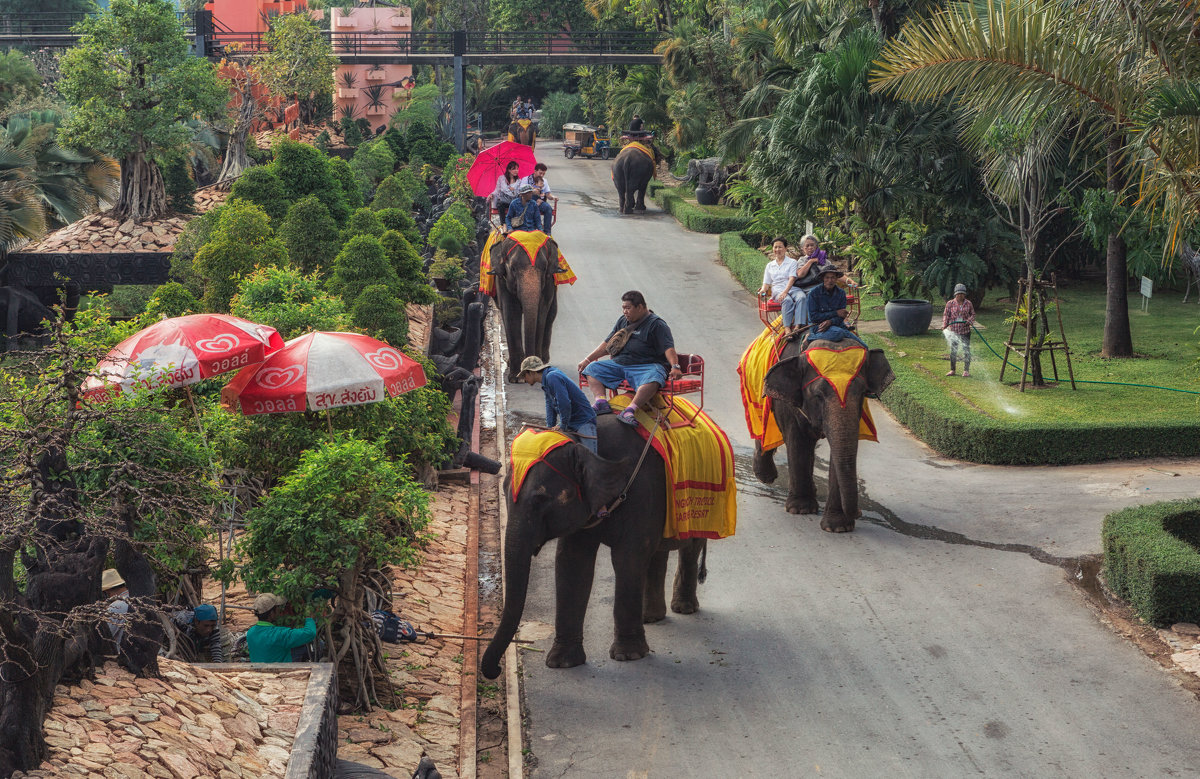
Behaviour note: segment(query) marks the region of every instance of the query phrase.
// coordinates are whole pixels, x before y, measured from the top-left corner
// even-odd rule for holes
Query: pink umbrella
[[[518,164],[518,175],[523,177],[532,174],[537,161],[532,148],[512,141],[505,141],[480,152],[468,172],[468,180],[475,195],[485,198],[494,191],[498,178],[504,174],[509,163],[515,160]]]
[[[384,342],[359,334],[339,332],[313,332],[291,340],[260,364],[243,369],[222,391],[222,406],[231,409],[237,404],[246,415],[328,409],[381,401],[387,396],[393,397],[425,385],[426,377],[422,365]]]
[[[112,397],[112,393],[164,387],[185,387],[213,376],[260,362],[269,354],[283,347],[283,341],[275,329],[232,316],[219,314],[196,314],[161,320],[126,339],[108,352],[82,386],[83,394],[94,401],[103,401]]]

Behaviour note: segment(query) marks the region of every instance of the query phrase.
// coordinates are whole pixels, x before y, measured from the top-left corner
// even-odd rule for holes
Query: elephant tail
[[[706,581],[707,575],[706,559],[707,557],[707,544],[706,542],[701,552],[697,578],[698,583],[702,584]]]

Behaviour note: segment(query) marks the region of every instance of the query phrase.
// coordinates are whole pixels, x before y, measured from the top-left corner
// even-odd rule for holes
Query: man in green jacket
[[[290,628],[273,624],[274,620],[281,615],[281,610],[288,602],[280,596],[272,593],[261,593],[254,601],[253,608],[260,621],[249,628],[246,634],[246,642],[251,663],[275,663],[292,661],[292,649],[306,645],[316,638],[316,624],[313,618],[307,618],[303,628]]]

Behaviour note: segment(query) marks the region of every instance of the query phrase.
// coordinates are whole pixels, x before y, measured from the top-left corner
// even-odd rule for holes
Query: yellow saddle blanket
[[[494,298],[496,294],[495,287],[495,276],[490,273],[492,269],[490,255],[491,248],[506,237],[500,230],[493,230],[486,241],[482,250],[480,262],[479,287],[480,291]],[[515,231],[507,234],[525,250],[531,264],[536,262],[537,253],[550,237],[542,231]],[[557,285],[574,284],[578,279],[559,249],[558,256],[558,263],[562,270],[555,272],[555,281]]]
[[[778,360],[787,341],[770,328],[766,328],[749,346],[742,356],[737,369],[741,380],[740,387],[748,431],[752,438],[759,442],[763,451],[770,451],[782,445],[783,439],[771,409],[772,399],[763,395],[762,386],[767,373]],[[866,350],[853,349],[840,352],[815,346],[808,351],[810,362],[821,377],[832,384],[844,406],[848,385],[865,364]],[[859,440],[877,441],[877,431],[869,406],[869,401],[864,400],[859,427]]]
[[[511,477],[511,493],[515,504],[525,477],[533,466],[544,459],[548,453],[565,444],[572,443],[572,439],[562,433],[551,431],[536,431],[527,428],[513,440],[510,450],[509,473]]]
[[[676,396],[664,422],[655,431],[651,444],[665,462],[668,481],[668,515],[664,529],[664,538],[703,538],[718,539],[734,535],[736,527],[737,501],[732,447],[726,435],[708,415],[687,399]],[[646,440],[655,426],[655,419],[649,414],[638,409],[636,416],[639,422],[638,432]],[[623,410],[632,399],[628,396],[618,396],[609,401],[615,413]]]
[[[648,156],[653,163],[655,159],[654,151],[642,143],[637,141],[630,141],[622,148],[627,149],[635,149]]]

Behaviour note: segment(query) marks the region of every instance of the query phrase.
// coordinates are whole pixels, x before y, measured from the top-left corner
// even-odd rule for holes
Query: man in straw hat
[[[250,662],[275,663],[292,661],[291,650],[305,645],[315,640],[317,633],[315,620],[310,617],[306,619],[303,628],[291,628],[273,623],[284,615],[288,603],[285,599],[275,593],[263,593],[254,598],[253,609],[259,618],[259,622],[249,628],[246,634],[246,642]]]
[[[849,338],[867,347],[858,336],[846,327],[845,319],[848,314],[846,294],[837,281],[843,277],[844,273],[830,262],[821,269],[821,283],[809,292],[806,302],[810,325],[807,340],[819,339],[837,341]]]
[[[533,201],[534,187],[527,181],[522,180],[517,189],[519,199],[513,200],[509,207],[506,218],[506,223],[508,230],[537,231],[541,229],[540,222],[540,210],[538,204]]]
[[[597,435],[596,414],[583,391],[560,370],[543,362],[538,356],[534,355],[525,358],[521,364],[518,378],[531,386],[541,381],[546,403],[546,426],[579,435],[579,441],[593,453],[597,452]]]

